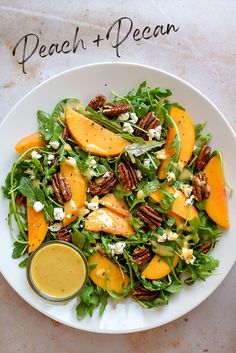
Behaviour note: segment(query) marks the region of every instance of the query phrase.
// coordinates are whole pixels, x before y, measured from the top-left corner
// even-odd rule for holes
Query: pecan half
[[[65,241],[70,242],[72,241],[71,230],[70,230],[66,227],[65,227],[61,229],[57,232],[57,238],[58,240],[62,240]]]
[[[133,252],[133,258],[134,262],[138,264],[138,265],[142,265],[148,262],[152,256],[152,253],[150,249],[146,247],[140,248],[142,247],[136,247]]]
[[[129,111],[131,107],[129,104],[125,103],[114,103],[104,106],[102,111],[104,115],[110,116],[112,117],[116,117]]]
[[[192,180],[192,193],[197,201],[201,201],[205,199],[208,199],[210,195],[210,187],[207,182],[207,179],[205,174],[201,172],[199,172],[195,174]]]
[[[138,123],[138,128],[135,129],[134,134],[136,136],[142,137],[145,140],[149,140],[148,135],[146,131],[148,131],[151,129],[155,129],[158,125],[159,127],[160,123],[159,119],[157,119],[154,113],[155,112],[148,112]],[[145,130],[145,131],[143,131],[141,130]]]
[[[201,149],[196,160],[195,165],[195,169],[198,171],[202,171],[205,167],[209,160],[210,155],[211,151],[211,147],[204,145]]]
[[[57,199],[59,203],[63,204],[66,202],[70,201],[72,197],[72,195],[70,187],[65,177],[60,173],[55,173],[52,181],[52,185],[55,196]]]
[[[111,191],[115,186],[118,182],[118,181],[114,173],[112,172],[107,172],[102,176],[95,179],[90,185],[90,193],[93,195],[97,195],[99,196],[104,195]]]
[[[157,211],[148,205],[147,204],[143,204],[145,205],[140,206],[138,212],[137,211],[137,216],[150,228],[152,228],[154,226],[160,227],[162,220],[161,216],[159,215]]]
[[[204,244],[203,245],[196,248],[197,251],[201,251],[202,253],[206,254],[210,251],[213,246],[211,242],[206,242],[208,243]]]
[[[156,299],[158,296],[158,291],[153,291],[149,290],[144,287],[140,285],[137,286],[137,287],[132,290],[132,297],[139,300],[149,300]]]
[[[92,108],[92,109],[96,111],[100,109],[101,108],[102,108],[106,105],[107,99],[104,95],[100,94],[96,95],[93,99],[92,98],[88,104],[88,106]]]
[[[27,201],[25,196],[24,196],[20,193],[18,193],[15,199],[16,205],[20,206],[21,205],[26,206]]]
[[[137,176],[135,169],[130,161],[126,161],[124,162],[120,162],[118,166],[118,172],[119,178],[123,186],[126,190],[132,190],[136,189],[138,185],[138,181]]]
[[[65,142],[68,138],[69,138],[70,134],[69,130],[66,126],[62,132],[61,137]]]

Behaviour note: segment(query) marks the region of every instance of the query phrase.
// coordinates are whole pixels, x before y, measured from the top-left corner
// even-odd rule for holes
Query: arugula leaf
[[[129,145],[125,147],[125,151],[130,154],[134,155],[136,157],[141,156],[141,155],[150,151],[154,149],[162,147],[164,143],[164,141],[148,141],[150,142],[142,143],[134,143]]]
[[[19,190],[22,195],[29,198],[30,200],[34,202],[37,201],[36,193],[35,192],[36,190],[32,183],[30,179],[26,177],[21,177],[19,185]]]
[[[52,138],[54,130],[54,124],[50,114],[40,110],[38,110],[37,113],[37,118],[39,126],[39,130],[44,136],[47,141],[48,141]]]
[[[164,212],[165,213],[169,212],[172,208],[173,204],[175,200],[175,199],[174,195],[167,190],[163,188],[164,189],[160,189],[163,197],[162,198],[161,203],[160,201],[160,206],[161,208]]]
[[[205,127],[207,123],[206,121],[203,123],[199,123],[194,125],[195,137],[195,139],[198,139],[201,134],[202,131]]]
[[[16,241],[16,243],[15,241],[13,245],[12,258],[15,259],[21,257],[22,255],[26,253],[28,246],[28,244],[23,244]]]

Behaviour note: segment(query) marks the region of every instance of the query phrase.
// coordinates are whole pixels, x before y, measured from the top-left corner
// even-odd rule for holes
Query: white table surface
[[[0,0],[0,119],[2,120],[6,114],[22,96],[39,83],[61,71],[88,63],[106,61],[128,61],[146,64],[166,70],[188,81],[209,97],[223,113],[236,130],[235,104],[236,88],[235,74],[236,70],[236,2],[232,0],[195,0],[111,1],[32,1],[9,1]],[[102,335],[83,332],[60,324],[46,317],[31,307],[20,298],[0,274],[0,352],[19,353],[72,353],[76,352],[151,353],[193,353],[197,352],[236,353],[235,319],[236,315],[236,267],[235,265],[225,280],[207,300],[187,315],[165,326],[141,333],[121,335]],[[34,33],[39,36],[40,44],[48,46],[52,43],[61,42],[68,39],[72,40],[76,26],[80,27],[79,32],[87,46],[87,50],[79,50],[75,53],[53,55],[41,59],[36,52],[25,64],[26,75],[22,73],[22,65],[18,64],[22,50],[17,52],[17,56],[13,57],[12,51],[19,39],[28,33]],[[149,25],[153,30],[157,24],[173,24],[180,29],[171,35],[134,42],[131,35],[119,48],[120,58],[116,56],[115,50],[111,45],[115,38],[115,30],[110,39],[102,41],[99,48],[92,42],[99,33],[103,38],[112,24],[123,15],[132,19],[134,28],[142,29]]]

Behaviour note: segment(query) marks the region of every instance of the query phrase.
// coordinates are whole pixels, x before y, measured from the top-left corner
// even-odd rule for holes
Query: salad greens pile
[[[32,208],[36,203],[43,206],[42,210],[48,223],[48,231],[43,243],[57,238],[61,220],[55,219],[55,208],[63,208],[56,198],[52,185],[53,176],[58,172],[61,162],[69,158],[73,159],[87,181],[88,187],[84,214],[67,226],[73,244],[80,248],[88,259],[97,251],[104,254],[116,264],[122,273],[128,274],[128,284],[123,286],[122,293],[107,290],[105,285],[101,289],[90,278],[80,295],[80,299],[76,309],[77,319],[82,319],[86,314],[92,315],[95,308],[99,308],[100,315],[105,311],[108,297],[118,302],[123,298],[131,297],[144,307],[149,308],[168,303],[170,296],[179,292],[183,285],[192,285],[198,279],[205,280],[215,269],[220,262],[209,254],[218,240],[221,231],[205,212],[205,200],[198,202],[192,198],[188,208],[195,206],[198,210],[198,216],[190,220],[183,220],[182,224],[177,224],[171,211],[176,195],[169,191],[168,186],[172,186],[176,191],[183,190],[183,185],[191,186],[193,176],[195,172],[195,162],[200,150],[211,139],[211,134],[202,132],[206,124],[195,124],[195,147],[190,161],[181,169],[178,163],[181,145],[181,141],[176,124],[169,114],[172,106],[185,110],[177,103],[171,103],[169,99],[172,93],[169,89],[151,88],[143,81],[137,90],[133,90],[122,96],[114,92],[111,103],[126,103],[131,106],[125,121],[119,117],[112,118],[104,115],[101,108],[97,112],[89,106],[84,107],[78,99],[66,98],[58,103],[51,114],[39,110],[36,115],[43,142],[42,146],[30,148],[17,159],[7,177],[3,192],[9,200],[9,210],[8,221],[10,232],[14,241],[12,256],[15,259],[23,257],[19,267],[26,267],[30,255],[28,251],[28,231],[27,210],[25,200],[28,199]],[[86,207],[94,199],[89,190],[89,184],[98,178],[111,171],[119,181],[111,192],[119,199],[125,200],[130,214],[129,221],[134,230],[133,236],[125,237],[100,231],[95,232],[84,229],[84,222],[92,210]],[[86,117],[130,142],[123,154],[113,157],[96,156],[83,150],[70,135],[64,140],[63,133],[66,126],[65,110],[68,105]],[[149,142],[134,134],[140,120],[149,112],[153,112],[160,122],[161,130],[158,136],[150,136]],[[134,190],[127,190],[120,180],[118,170],[119,162],[128,160],[131,162],[137,173],[139,186]],[[142,273],[156,254],[170,266],[170,272],[162,278],[154,279],[145,278]],[[171,146],[176,152],[171,155],[166,172],[169,177],[159,180],[157,171],[163,160],[164,147],[170,126],[177,131]],[[146,223],[137,215],[140,205],[148,205],[158,212],[162,220],[160,226],[147,227]],[[143,249],[148,248],[151,255],[148,263],[139,265],[134,260],[134,250],[138,248]],[[154,202],[150,195],[158,189],[163,196],[159,203]],[[136,287],[149,294],[156,294],[143,300],[143,296],[134,295]],[[115,245],[122,243],[122,251],[114,251]],[[177,265],[173,266],[173,259],[177,254],[179,259]],[[89,271],[93,270],[97,265],[89,266]],[[207,251],[203,251],[205,244],[208,244]]]

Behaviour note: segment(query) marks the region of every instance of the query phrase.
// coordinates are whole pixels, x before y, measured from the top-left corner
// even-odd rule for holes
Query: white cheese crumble
[[[47,158],[48,158],[49,162],[50,161],[54,160],[55,156],[54,154],[49,154]]]
[[[118,117],[119,120],[123,122],[127,121],[129,118],[129,113],[128,112],[126,113],[120,114]]]
[[[136,169],[135,172],[136,170],[136,174],[139,181],[142,179],[142,174],[140,170]]]
[[[185,197],[189,198],[192,192],[193,187],[187,184],[182,184],[180,187],[181,191],[184,193]]]
[[[108,170],[103,176],[104,178],[108,178],[110,176],[110,172]]]
[[[159,140],[161,136],[162,126],[161,125],[157,126],[155,129],[151,129],[147,131],[149,132],[147,133],[149,140],[153,140],[154,139]]]
[[[187,199],[186,199],[184,204],[187,205],[192,205],[194,201],[195,197],[196,196],[192,195]]]
[[[95,159],[92,159],[90,162],[90,167],[93,167],[91,168],[96,169],[97,165],[97,163]]]
[[[118,242],[115,244],[108,244],[109,249],[111,250],[111,254],[112,256],[122,254],[124,249],[126,245],[126,243],[122,242]]]
[[[59,148],[60,144],[60,142],[58,141],[52,141],[49,143],[52,148],[56,150]]]
[[[139,119],[137,115],[136,116],[136,112],[135,114],[134,112],[130,114],[131,122],[135,124],[137,123]]]
[[[149,169],[150,167],[150,163],[151,163],[150,159],[147,158],[143,160],[143,164],[145,168]]]
[[[63,212],[63,208],[57,207],[55,209],[54,207],[53,213],[54,219],[60,221],[62,221],[64,219],[65,215],[64,210]]]
[[[174,173],[172,172],[168,172],[167,175],[167,181],[169,182],[177,180],[176,179],[176,177]]]
[[[164,232],[162,235],[158,234],[157,237],[157,241],[160,243],[165,242],[167,240],[167,236]]]
[[[165,152],[165,149],[162,149],[158,151],[155,153],[156,158],[159,159],[163,160],[167,158],[167,156]]]
[[[32,158],[39,159],[43,156],[42,155],[35,151],[32,151],[31,156]]]
[[[48,229],[53,232],[58,232],[63,226],[61,222],[57,222],[55,223],[50,226],[48,226]]]
[[[123,131],[125,132],[129,132],[127,133],[131,134],[135,131],[134,130],[130,123],[125,122],[123,125]]]
[[[75,168],[77,166],[76,159],[72,157],[70,157],[70,156],[66,158],[65,161],[66,164]]]
[[[166,229],[164,233],[163,233],[169,241],[174,241],[178,238],[178,234],[174,232],[171,231],[171,229]]]
[[[85,202],[86,207],[90,210],[93,211],[98,209],[99,207],[99,203],[95,201],[90,201],[92,202]]]
[[[43,211],[44,206],[41,202],[37,201],[36,201],[33,206],[34,211],[37,213],[41,211],[42,209]]]
[[[187,264],[193,264],[196,258],[193,254],[193,249],[189,249],[185,246],[183,247],[182,248],[181,253],[181,257],[184,259]]]

